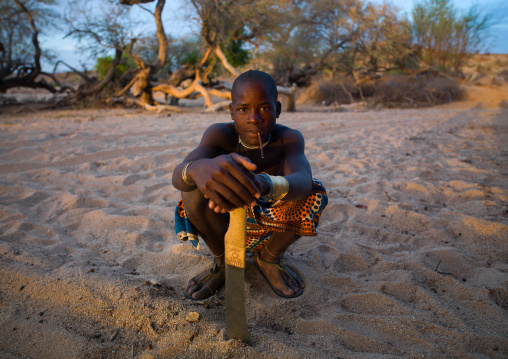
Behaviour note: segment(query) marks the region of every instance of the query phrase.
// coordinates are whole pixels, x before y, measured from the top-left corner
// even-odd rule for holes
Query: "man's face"
[[[281,108],[280,102],[271,94],[267,90],[267,86],[262,81],[256,80],[253,80],[244,82],[232,95],[232,102],[229,107],[232,118],[235,124],[235,128],[241,139],[245,143],[251,145],[259,145],[258,132],[259,132],[264,143],[275,127],[276,121],[280,114]]]

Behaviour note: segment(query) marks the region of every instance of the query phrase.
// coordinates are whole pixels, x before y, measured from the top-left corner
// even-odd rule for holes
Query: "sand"
[[[0,358],[430,358],[504,358],[508,356],[508,108],[442,107],[424,109],[332,112],[323,111],[283,113],[279,122],[303,131],[313,173],[327,188],[330,202],[322,217],[318,237],[303,237],[286,252],[286,263],[301,274],[307,286],[302,296],[288,301],[275,295],[248,257],[246,271],[247,318],[253,346],[226,339],[224,289],[202,303],[184,299],[182,290],[190,277],[208,267],[213,259],[205,245],[199,251],[178,240],[174,232],[174,207],[180,196],[171,184],[172,169],[196,146],[204,129],[214,122],[229,120],[226,113],[205,114],[194,111],[167,116],[134,109],[60,110],[1,115],[0,129]]]

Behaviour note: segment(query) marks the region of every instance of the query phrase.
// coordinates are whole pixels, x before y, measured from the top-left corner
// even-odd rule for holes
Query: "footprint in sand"
[[[141,180],[145,180],[153,177],[154,175],[150,173],[151,174],[142,174],[144,175],[138,174],[129,176],[124,180],[122,184],[125,186],[128,186],[134,184],[139,181]]]

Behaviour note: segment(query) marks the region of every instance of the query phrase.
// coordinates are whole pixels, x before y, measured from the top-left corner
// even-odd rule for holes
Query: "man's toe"
[[[198,300],[204,299],[209,297],[214,294],[209,288],[209,287],[205,285],[201,289],[197,291],[192,294],[193,299]]]
[[[289,279],[287,285],[288,283],[288,287],[289,287],[295,292],[297,291],[299,287],[298,288],[298,283],[293,279]]]
[[[288,290],[283,294],[290,296],[292,296],[296,291],[290,288],[288,288]]]

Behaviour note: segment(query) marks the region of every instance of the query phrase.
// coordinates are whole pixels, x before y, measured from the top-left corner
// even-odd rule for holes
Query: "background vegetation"
[[[209,95],[228,98],[228,84],[218,79],[233,78],[244,68],[257,68],[269,72],[281,87],[281,93],[289,98],[289,110],[294,104],[295,88],[307,88],[307,99],[325,104],[361,101],[388,106],[419,106],[451,101],[460,98],[460,89],[455,79],[462,77],[461,69],[471,55],[485,49],[481,47],[493,23],[491,14],[484,14],[475,5],[464,13],[455,9],[450,0],[420,0],[412,10],[412,21],[399,16],[397,9],[388,2],[382,5],[356,0],[309,0],[295,1],[273,0],[254,1],[246,0],[187,0],[192,10],[192,21],[198,21],[200,33],[194,37],[175,39],[165,32],[161,14],[165,5],[165,0],[71,0],[61,18],[55,10],[58,4],[53,0],[0,0],[0,16],[3,25],[0,32],[0,93],[21,86],[46,89],[53,92],[67,93],[64,103],[91,96],[109,102],[136,103],[150,109],[162,105],[153,99],[154,92],[163,92],[172,104],[177,104],[179,99],[203,96],[207,107],[214,107]],[[96,58],[95,72],[79,71],[57,60],[55,68],[62,66],[79,74],[83,81],[78,89],[60,83],[53,73],[42,72],[40,64],[41,57],[51,58],[51,53],[39,46],[38,37],[41,32],[51,32],[55,25],[67,29],[67,36],[76,38],[81,44],[80,50]],[[137,34],[138,25],[135,13],[150,12],[157,29],[155,34]]]

